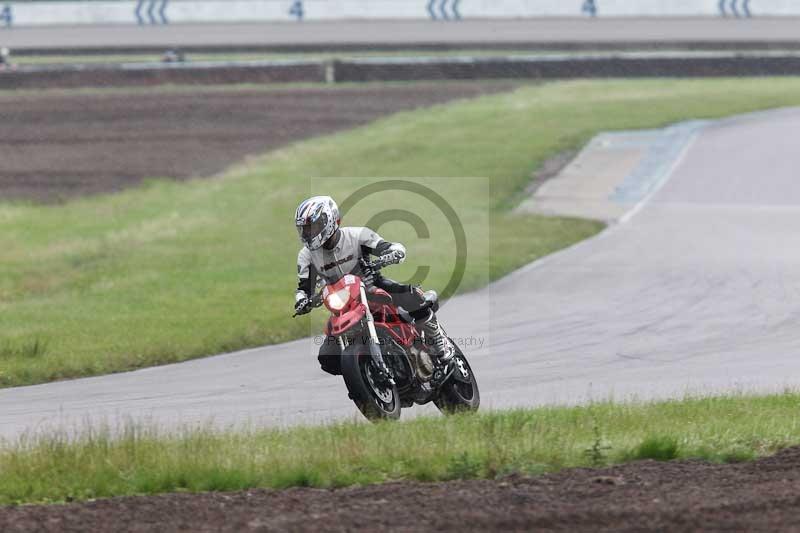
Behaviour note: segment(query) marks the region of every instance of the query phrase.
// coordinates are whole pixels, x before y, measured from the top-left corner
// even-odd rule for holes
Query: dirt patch
[[[326,64],[320,61],[295,64],[234,65],[222,63],[212,67],[189,64],[148,66],[139,65],[134,68],[114,64],[70,66],[22,66],[0,72],[0,89],[86,88],[131,87],[149,87],[168,84],[177,85],[202,85],[284,83],[322,83],[326,81]]]
[[[315,531],[388,530],[400,531],[531,530],[571,531],[732,531],[787,531],[800,529],[800,447],[757,462],[731,465],[717,465],[694,461],[662,463],[647,461],[602,470],[576,469],[534,478],[512,476],[498,481],[464,481],[445,483],[398,483],[333,490],[295,489],[284,491],[255,490],[237,493],[177,494],[148,497],[131,497],[57,506],[0,507],[0,531]]]
[[[152,89],[146,92],[114,93],[27,93],[3,96],[0,102],[0,199],[19,199],[53,202],[85,195],[118,191],[138,184],[145,178],[184,179],[214,175],[248,155],[262,153],[289,143],[362,125],[388,114],[512,89],[512,83],[428,83],[379,87],[327,88],[296,88],[265,91],[251,90],[222,91],[218,90],[176,91]]]
[[[544,161],[540,167],[533,173],[530,184],[525,188],[525,196],[532,196],[545,182],[558,176],[564,168],[568,166],[575,158],[580,151],[572,149],[560,152]]]

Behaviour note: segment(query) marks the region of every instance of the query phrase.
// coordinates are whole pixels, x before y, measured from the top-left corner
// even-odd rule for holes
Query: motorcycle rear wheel
[[[401,410],[400,398],[396,386],[378,382],[373,362],[367,345],[360,343],[354,343],[346,348],[342,355],[342,374],[351,398],[363,415],[370,421],[389,420],[396,420],[400,418]]]
[[[456,352],[454,357],[457,367],[452,376],[441,386],[439,396],[433,401],[438,409],[445,415],[468,412],[474,412],[478,410],[480,405],[480,393],[475,375],[462,351],[453,343]],[[466,378],[461,372],[467,373]]]

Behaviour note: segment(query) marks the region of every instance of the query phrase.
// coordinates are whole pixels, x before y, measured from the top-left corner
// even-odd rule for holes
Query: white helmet
[[[295,225],[302,243],[311,250],[319,249],[326,241],[338,231],[340,222],[339,210],[335,201],[330,196],[317,196],[306,200],[300,204],[296,211],[295,218]]]

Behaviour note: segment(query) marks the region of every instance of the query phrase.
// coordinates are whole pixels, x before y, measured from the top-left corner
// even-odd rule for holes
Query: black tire
[[[368,346],[360,343],[356,343],[347,347],[342,355],[342,374],[351,398],[363,415],[370,421],[389,420],[396,420],[400,418],[401,410],[400,398],[396,386],[388,386],[380,387],[371,380],[373,365]]]
[[[453,343],[456,352],[454,356],[455,363],[462,365],[468,373],[468,379],[458,379],[461,371],[458,367],[452,376],[442,385],[438,398],[433,401],[438,409],[444,414],[448,415],[452,414],[478,411],[480,404],[480,394],[476,378],[465,356],[455,343]]]

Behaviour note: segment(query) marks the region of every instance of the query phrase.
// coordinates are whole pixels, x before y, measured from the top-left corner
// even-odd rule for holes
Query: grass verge
[[[602,130],[656,127],[691,118],[712,118],[755,110],[800,104],[800,78],[761,79],[576,81],[528,87],[510,93],[400,114],[352,131],[299,143],[245,163],[218,178],[182,183],[155,181],[143,188],[54,207],[0,204],[0,386],[11,386],[133,369],[306,336],[320,323],[290,319],[298,244],[291,222],[296,204],[311,193],[331,192],[340,199],[356,189],[365,177],[454,177],[440,193],[465,211],[486,209],[491,233],[468,217],[466,233],[484,237],[488,244],[470,255],[462,290],[474,289],[533,260],[595,234],[602,226],[595,222],[509,214],[536,169],[548,156],[578,147]],[[406,227],[381,230],[387,238],[405,241],[410,251],[409,263],[391,274],[408,278],[417,264],[443,265],[450,259]],[[458,176],[487,177],[491,192],[459,185]],[[341,178],[333,191],[322,191],[309,185],[314,177]],[[440,290],[451,271],[434,269],[425,285]],[[346,222],[355,225],[366,222],[355,212]]]
[[[536,474],[577,466],[603,466],[641,459],[699,458],[720,462],[738,462],[766,455],[785,447],[800,444],[799,393],[788,393],[763,397],[735,396],[640,404],[599,403],[584,407],[553,407],[441,418],[423,418],[401,423],[341,423],[324,427],[219,432],[195,429],[169,435],[142,426],[127,426],[115,430],[85,431],[74,438],[56,435],[26,437],[12,444],[0,444],[0,504],[70,501],[103,497],[183,491],[228,491],[259,487],[280,488],[299,486],[334,487],[398,480],[431,481],[476,478],[494,478],[511,473]]]

